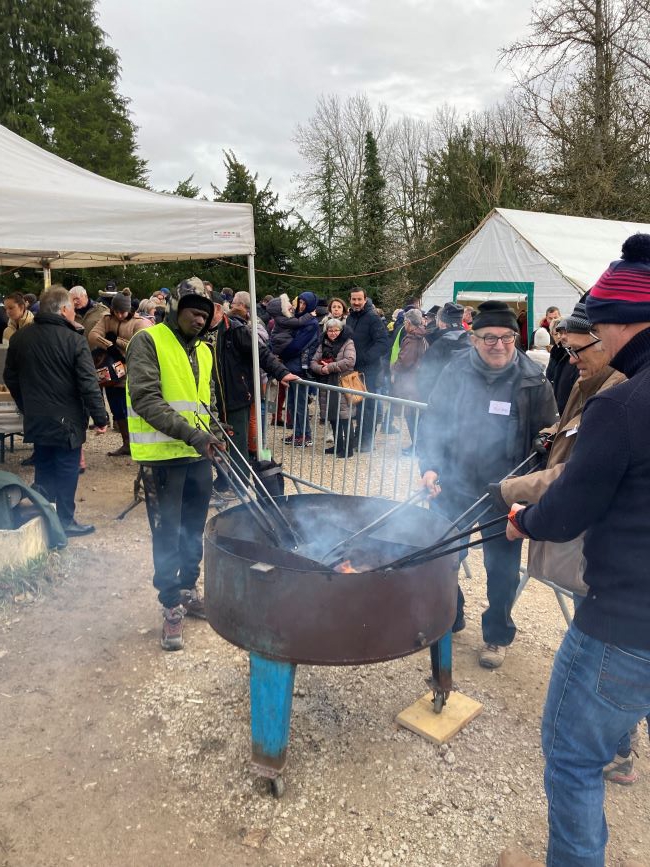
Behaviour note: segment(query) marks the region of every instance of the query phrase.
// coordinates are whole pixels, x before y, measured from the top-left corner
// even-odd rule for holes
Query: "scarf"
[[[483,361],[476,348],[472,347],[470,354],[470,361],[472,368],[484,378],[490,385],[502,377],[509,376],[513,373],[513,369],[518,363],[518,354],[515,350],[513,357],[509,363],[503,367],[499,368],[493,368]]]

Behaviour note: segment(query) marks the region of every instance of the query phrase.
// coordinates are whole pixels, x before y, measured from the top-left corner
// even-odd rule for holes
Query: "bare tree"
[[[331,238],[349,242],[352,249],[360,249],[361,240],[360,211],[363,172],[365,135],[369,130],[379,144],[381,168],[384,172],[391,148],[387,107],[381,105],[374,111],[366,95],[360,94],[342,101],[334,95],[320,97],[315,113],[306,124],[297,126],[294,141],[307,165],[307,170],[297,177],[299,200],[316,214],[316,222],[326,226]],[[323,210],[324,201],[328,202],[327,209]],[[336,225],[332,223],[336,213]]]
[[[528,37],[503,50],[501,57],[516,74],[518,99],[539,130],[549,180],[548,193],[561,206],[592,215],[631,216],[642,204],[632,192],[645,186],[644,167],[647,163],[647,131],[650,118],[650,3],[645,0],[547,0],[535,4]]]

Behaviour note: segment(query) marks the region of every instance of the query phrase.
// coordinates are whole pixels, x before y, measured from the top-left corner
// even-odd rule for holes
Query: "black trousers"
[[[356,445],[368,445],[373,441],[376,427],[382,420],[382,404],[372,399],[364,398],[363,402],[358,405],[356,411],[354,436]],[[363,372],[366,388],[369,393],[377,393],[379,373],[379,368],[375,367]],[[363,408],[363,425],[361,429],[361,422],[362,406]]]
[[[75,509],[75,495],[78,481],[81,447],[73,449],[34,443],[34,452],[35,474],[34,484],[40,489],[50,502],[55,502],[58,516],[64,528],[73,521]]]
[[[142,466],[143,483],[148,517],[152,534],[154,569],[153,585],[158,591],[159,602],[166,608],[175,607],[181,600],[180,590],[194,588],[200,572],[200,564],[203,553],[203,535],[210,500],[212,481],[212,466],[206,459],[180,464]]]
[[[239,469],[241,474],[245,479],[249,479],[249,470],[245,462],[248,458],[248,435],[250,420],[251,407],[245,407],[240,409],[228,412],[227,416],[229,425],[233,432],[232,438],[236,447],[245,459],[243,460],[234,448],[229,448],[229,453],[230,459]]]

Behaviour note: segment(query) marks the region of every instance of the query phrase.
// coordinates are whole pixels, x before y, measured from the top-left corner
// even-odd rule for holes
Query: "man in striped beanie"
[[[604,812],[603,768],[613,760],[620,739],[650,711],[650,451],[647,438],[650,427],[650,235],[637,234],[623,244],[621,259],[613,262],[597,282],[585,303],[594,339],[599,339],[612,367],[629,379],[592,397],[585,406],[573,451],[562,473],[535,505],[512,505],[507,531],[508,539],[568,542],[584,532],[585,580],[587,593],[556,655],[542,722],[542,743],[546,761],[545,784],[549,807],[548,865],[604,866],[607,829]],[[535,862],[511,852],[501,856],[500,867],[521,867]]]

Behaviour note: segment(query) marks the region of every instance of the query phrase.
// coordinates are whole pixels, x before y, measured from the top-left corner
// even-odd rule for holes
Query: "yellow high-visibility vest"
[[[193,427],[201,427],[196,417],[197,413],[205,424],[209,425],[209,416],[202,405],[210,406],[210,381],[212,370],[212,355],[207,345],[199,343],[196,348],[199,371],[198,387],[187,353],[167,324],[161,323],[146,329],[146,334],[153,339],[158,359],[163,399]],[[135,412],[131,403],[127,370],[127,415],[131,455],[134,460],[142,462],[170,460],[185,457],[199,457],[198,452],[183,441],[174,439],[154,428]],[[145,339],[136,334],[134,339]]]

